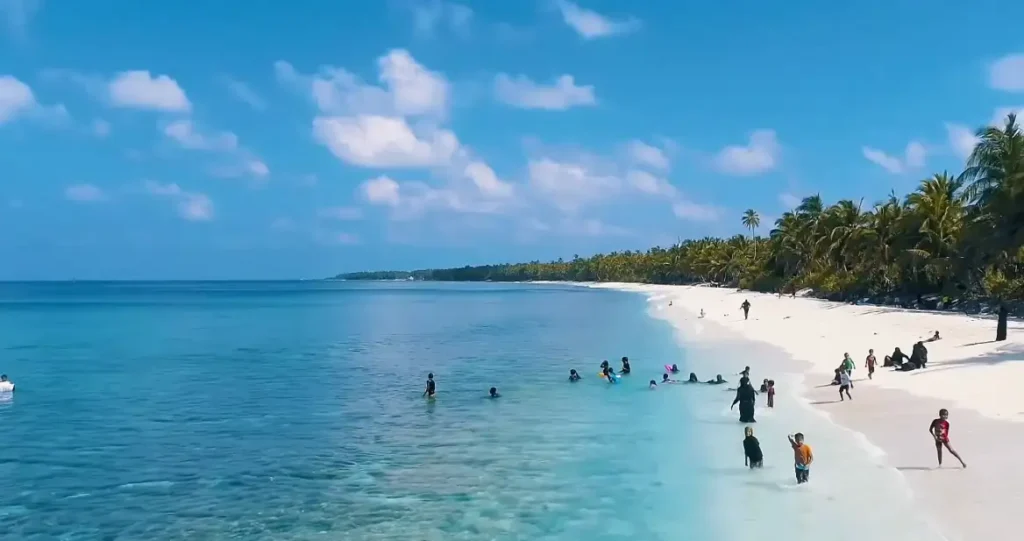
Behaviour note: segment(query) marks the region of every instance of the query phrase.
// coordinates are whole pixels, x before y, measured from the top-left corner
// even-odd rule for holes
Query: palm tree
[[[1003,128],[989,127],[978,131],[979,142],[969,158],[963,176],[970,182],[965,196],[974,204],[970,218],[970,231],[973,260],[990,276],[1020,280],[1018,276],[1006,276],[1013,268],[1012,261],[1024,245],[1024,136],[1015,114],[1009,114]],[[1008,311],[1006,290],[1000,288],[1000,292],[988,291],[997,295],[999,302],[999,313],[996,341],[1006,340]]]
[[[754,244],[754,257],[756,260],[756,254],[757,246],[755,236],[755,230],[760,224],[760,219],[758,213],[752,209],[747,209],[744,213],[741,220],[744,226],[751,231],[751,239]]]

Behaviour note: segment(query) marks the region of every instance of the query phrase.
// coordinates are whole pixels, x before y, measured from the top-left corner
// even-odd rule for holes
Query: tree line
[[[424,270],[350,273],[335,278],[351,280],[523,281],[612,281],[666,284],[709,283],[764,292],[791,293],[805,289],[822,298],[840,301],[867,301],[909,307],[998,312],[997,340],[1005,340],[1008,315],[1024,313],[1024,172],[1024,133],[1012,113],[1001,127],[987,127],[977,131],[978,141],[960,174],[942,172],[922,180],[915,191],[901,198],[894,193],[872,205],[846,198],[827,206],[818,194],[804,198],[797,207],[778,218],[767,237],[759,236],[760,216],[751,208],[742,214],[741,223],[751,234],[722,238],[685,239],[670,247],[656,247],[643,251],[625,251],[563,260]]]

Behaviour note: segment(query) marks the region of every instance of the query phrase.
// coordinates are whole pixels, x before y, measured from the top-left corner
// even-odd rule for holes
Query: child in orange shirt
[[[804,436],[801,432],[787,437],[794,451],[795,469],[796,478],[799,485],[808,482],[809,478],[809,467],[814,459],[813,453],[809,445],[804,442]]]

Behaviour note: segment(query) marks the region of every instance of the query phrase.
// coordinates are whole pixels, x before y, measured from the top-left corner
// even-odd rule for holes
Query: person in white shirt
[[[14,384],[8,380],[8,376],[5,374],[0,376],[0,392],[14,392],[15,388]]]
[[[852,400],[852,397],[849,390],[852,385],[852,383],[849,372],[845,370],[840,370],[840,385],[839,392],[841,401],[845,400],[844,395],[844,391],[846,396]]]

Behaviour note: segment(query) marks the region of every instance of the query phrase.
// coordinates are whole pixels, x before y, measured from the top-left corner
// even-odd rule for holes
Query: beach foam
[[[856,448],[889,473],[901,472],[903,481],[912,489],[917,508],[927,513],[925,528],[953,540],[1015,538],[1015,513],[1024,503],[1024,477],[1014,452],[1024,447],[1024,396],[1018,390],[1024,374],[1024,361],[1024,324],[1010,322],[1010,340],[994,343],[995,318],[906,310],[873,306],[855,306],[810,299],[781,297],[722,288],[625,284],[593,285],[648,294],[654,316],[668,320],[687,340],[719,347],[728,343],[752,350],[749,363],[756,373],[763,370],[790,370],[796,373],[783,378],[780,393],[789,385],[797,400],[823,414],[820,418],[849,428],[847,439],[860,440]],[[850,462],[851,451],[840,451],[847,474],[831,481],[846,483],[850,490],[862,490],[863,503],[850,510],[849,528],[859,529],[865,516],[874,516],[879,510],[902,506],[902,502],[872,491],[883,479],[864,484],[864,478],[878,474],[865,464]],[[880,361],[898,345],[908,355],[913,343],[926,338],[938,329],[944,339],[927,344],[930,359],[926,369],[903,374],[880,368],[869,382],[863,363],[869,347]],[[954,458],[946,453],[944,469],[935,470],[935,452],[926,428],[941,406],[951,409],[952,443],[971,467],[962,471]],[[837,388],[827,384],[846,351],[858,362],[852,401],[838,402]],[[789,362],[762,367],[760,346],[742,343],[738,338],[767,344],[782,352]],[[752,304],[749,320],[744,320],[739,306],[747,298]],[[740,367],[720,365],[706,365],[707,370],[738,371]],[[815,449],[823,457],[829,456],[825,449]],[[697,319],[702,308],[707,318]]]

